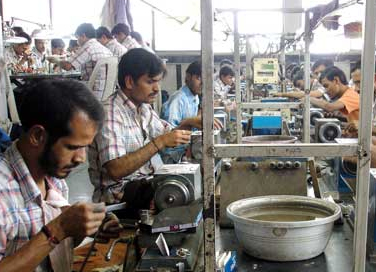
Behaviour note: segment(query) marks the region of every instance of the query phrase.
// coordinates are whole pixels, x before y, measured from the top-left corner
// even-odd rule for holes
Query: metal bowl
[[[238,239],[247,254],[262,259],[274,261],[297,261],[309,259],[320,255],[324,250],[329,240],[333,227],[334,221],[340,217],[341,210],[338,205],[324,200],[307,197],[286,195],[281,195],[277,196],[269,196],[257,197],[239,200],[230,204],[227,208],[227,215],[234,223],[235,232]]]
[[[297,141],[297,137],[292,136],[278,135],[261,135],[257,136],[251,136],[243,137],[242,140],[243,143],[262,144],[271,144],[275,143],[276,144],[293,143]]]

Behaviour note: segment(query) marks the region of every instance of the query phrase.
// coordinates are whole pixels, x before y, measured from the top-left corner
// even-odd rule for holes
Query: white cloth
[[[122,41],[122,43],[121,44],[129,50],[135,48],[140,48],[141,46],[138,42],[129,35]]]
[[[127,48],[125,47],[121,44],[115,39],[111,39],[105,46],[111,51],[114,56],[118,57],[119,61],[121,57],[127,52]]]

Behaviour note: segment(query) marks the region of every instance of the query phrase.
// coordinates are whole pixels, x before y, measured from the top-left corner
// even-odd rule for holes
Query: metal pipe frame
[[[362,58],[362,90],[360,108],[360,115],[358,144],[313,144],[305,143],[301,144],[267,145],[214,145],[213,138],[213,69],[214,65],[213,50],[213,9],[211,0],[201,0],[202,39],[203,87],[207,93],[203,98],[203,153],[204,205],[204,235],[205,239],[204,246],[205,271],[215,272],[215,221],[214,172],[214,157],[278,156],[293,157],[344,156],[358,155],[357,184],[357,196],[356,215],[354,239],[354,272],[365,272],[366,256],[366,247],[369,186],[370,148],[373,89],[375,38],[376,21],[375,0],[367,0],[365,7],[365,25],[363,29],[364,43]],[[230,9],[225,11],[244,11],[236,9]],[[269,9],[259,9],[259,11],[273,11]],[[307,63],[309,58],[305,57],[307,69]],[[309,17],[306,13],[306,22]],[[307,47],[306,53],[310,53]]]
[[[244,109],[298,109],[303,107],[303,104],[300,102],[284,102],[280,103],[264,102],[250,102],[248,103],[242,103],[241,106]]]
[[[246,41],[246,85],[247,95],[247,99],[246,101],[250,102],[253,98],[253,91],[251,91],[251,84],[252,86],[251,78],[251,74],[252,56],[252,47],[250,42],[250,38],[247,34],[245,37]]]
[[[371,145],[372,123],[372,105],[374,98],[374,84],[375,42],[376,18],[375,0],[366,0],[365,9],[365,17],[363,31],[364,42],[363,44],[361,73],[362,77],[361,83],[360,108],[359,133],[358,137],[359,149],[357,168],[356,209],[355,228],[353,249],[355,254],[354,259],[354,272],[365,272],[366,264],[367,221],[368,221],[370,168],[371,154],[370,149]]]
[[[0,69],[0,126],[4,124],[4,126],[5,126],[7,118],[8,118],[7,107],[7,98],[5,84],[5,74],[4,69]],[[4,61],[4,50],[3,39],[3,35],[2,26],[0,29],[0,59]],[[2,21],[2,19],[0,16],[0,21]]]
[[[215,145],[215,156],[224,158],[229,157],[304,157],[315,157],[324,156],[328,157],[347,156],[358,156],[358,144],[311,144],[303,143],[301,144],[258,144],[254,145],[250,144],[223,144]]]
[[[243,9],[231,8],[229,9],[216,9],[216,11],[220,13],[227,12],[269,12],[273,12],[292,13],[302,13],[306,11],[302,8],[268,8],[264,9],[260,8],[245,8]]]
[[[235,77],[236,99],[236,122],[237,140],[237,144],[241,143],[242,135],[242,125],[241,123],[242,115],[241,99],[240,82],[240,38],[238,28],[238,13],[237,11],[233,13],[234,33],[234,50],[235,72]]]
[[[303,142],[308,143],[310,142],[310,86],[310,53],[309,51],[311,39],[310,22],[310,18],[308,10],[305,14],[305,31],[304,35],[305,45],[305,56],[304,60],[305,60],[304,64],[305,76],[304,74],[305,90],[304,102],[303,119]]]
[[[201,46],[202,68],[202,77],[203,89],[207,93],[203,97],[203,154],[202,158],[203,172],[203,195],[204,241],[204,261],[205,271],[212,272],[216,271],[215,248],[215,224],[216,220],[215,213],[215,198],[214,194],[215,190],[214,169],[215,169],[214,160],[214,137],[213,133],[214,111],[213,105],[214,101],[213,84],[214,57],[213,48],[213,11],[212,0],[201,0]]]

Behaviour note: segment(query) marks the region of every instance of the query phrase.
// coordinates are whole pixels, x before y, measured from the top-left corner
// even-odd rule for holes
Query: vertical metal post
[[[355,261],[354,259],[355,272],[365,272],[366,258],[367,224],[368,215],[369,197],[370,162],[371,158],[370,149],[371,145],[372,107],[374,92],[374,87],[375,39],[376,21],[375,0],[367,0],[365,7],[365,17],[363,31],[364,42],[363,45],[361,75],[362,73],[360,104],[359,136],[358,137],[359,150],[357,174],[356,203],[355,233],[354,236],[354,245]]]
[[[4,77],[5,77],[4,69],[1,69],[0,67],[0,123],[4,123],[8,116],[7,111],[7,101],[6,96],[5,81]],[[4,60],[4,47],[2,37],[3,39],[3,34],[2,27],[0,27],[0,59]],[[2,21],[2,17],[0,17],[0,21]]]
[[[310,90],[310,54],[309,49],[311,40],[310,19],[309,13],[308,10],[305,14],[305,32],[304,36],[305,44],[305,56],[304,60],[305,60],[304,66],[305,74],[304,79],[305,85],[305,95],[303,115],[303,142],[305,143],[309,143],[310,141],[310,98],[309,94]]]
[[[281,45],[280,51],[281,49],[280,60],[280,67],[282,68],[281,71],[282,82],[281,87],[282,87],[281,89],[282,93],[285,93],[286,91],[286,87],[285,70],[286,63],[285,50],[285,40],[284,33],[281,37],[281,42],[280,47]]]
[[[240,42],[240,38],[238,30],[238,13],[236,10],[233,14],[234,32],[234,51],[235,71],[235,75],[236,97],[236,109],[237,139],[237,143],[239,144],[241,143],[242,135],[242,122],[241,124],[242,116],[242,112],[240,84],[240,45],[239,47]]]
[[[214,67],[213,42],[213,13],[212,0],[201,0],[201,45],[203,90],[206,95],[203,96],[203,150],[202,163],[204,171],[203,173],[204,195],[203,218],[204,216],[204,259],[205,271],[210,272],[215,271],[215,224],[216,220],[215,215],[215,200],[214,193],[215,189],[214,176],[214,146],[213,123],[214,114],[213,105],[214,100],[213,75]]]
[[[49,28],[52,29],[53,27],[53,0],[49,0],[49,14],[50,24]]]
[[[250,102],[253,98],[253,91],[251,91],[251,74],[252,56],[252,49],[249,36],[246,36],[246,80],[247,98],[247,102]]]
[[[154,9],[151,10],[152,18],[152,42],[151,40],[152,49],[155,53],[156,49],[155,40],[155,13]]]

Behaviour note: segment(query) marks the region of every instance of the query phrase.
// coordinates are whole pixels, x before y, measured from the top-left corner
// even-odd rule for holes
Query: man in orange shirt
[[[323,109],[328,112],[340,111],[343,115],[347,118],[348,122],[357,123],[359,119],[359,94],[349,87],[346,77],[343,71],[337,67],[333,66],[328,68],[324,70],[320,77],[320,82],[326,90],[329,96],[333,102],[328,102],[324,100],[312,97],[310,99],[311,104],[315,106]]]

